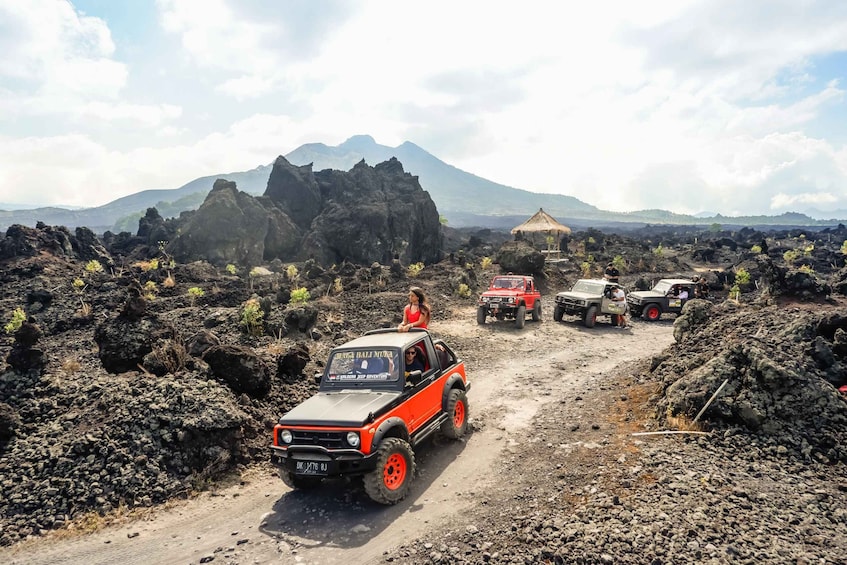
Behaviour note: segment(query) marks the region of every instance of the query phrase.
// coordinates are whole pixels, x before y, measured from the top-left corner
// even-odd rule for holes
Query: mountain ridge
[[[564,223],[580,227],[626,226],[637,227],[648,224],[703,225],[718,223],[733,225],[827,226],[837,224],[839,220],[818,220],[801,213],[785,213],[778,216],[746,216],[742,217],[686,215],[658,209],[623,212],[605,211],[569,195],[537,193],[493,182],[444,162],[412,142],[406,141],[396,147],[380,145],[369,134],[354,135],[335,147],[319,142],[304,144],[284,156],[291,164],[299,166],[312,164],[315,171],[327,169],[349,170],[361,160],[373,166],[396,156],[407,172],[418,177],[422,187],[429,192],[441,215],[454,227],[478,226],[499,229],[513,218],[526,218],[542,208]],[[0,210],[0,231],[15,223],[33,226],[39,221],[49,225],[63,225],[70,228],[85,226],[96,232],[115,231],[135,231],[138,220],[149,207],[155,207],[163,217],[176,217],[181,211],[197,209],[217,179],[221,178],[235,182],[239,190],[256,196],[264,193],[272,165],[267,163],[245,171],[199,177],[176,189],[151,189],[125,196],[98,207],[78,209],[69,209],[56,206],[13,210]]]

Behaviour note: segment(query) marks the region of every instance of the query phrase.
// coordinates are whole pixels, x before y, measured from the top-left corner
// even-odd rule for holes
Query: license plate
[[[317,461],[296,461],[295,473],[302,475],[326,475],[328,471],[328,463]]]

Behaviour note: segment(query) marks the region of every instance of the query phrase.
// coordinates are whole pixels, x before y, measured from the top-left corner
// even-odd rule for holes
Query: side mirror
[[[411,372],[407,378],[408,381],[414,385],[416,385],[420,383],[422,379],[422,371],[416,370]]]
[[[320,385],[322,377],[322,373],[315,373],[313,379],[314,377],[314,380],[315,384]]]

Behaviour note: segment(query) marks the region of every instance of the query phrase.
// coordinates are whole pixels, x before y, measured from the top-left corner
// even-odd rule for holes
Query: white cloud
[[[824,205],[847,208],[847,154],[838,128],[843,119],[845,69],[817,62],[847,51],[847,7],[833,2],[687,1],[590,3],[543,2],[525,5],[502,1],[408,3],[378,0],[370,2],[291,1],[274,10],[255,0],[157,0],[159,22],[181,50],[147,68],[115,57],[120,51],[105,20],[81,15],[66,2],[54,3],[44,29],[34,29],[38,17],[22,3],[0,0],[0,32],[10,30],[21,37],[9,41],[11,58],[0,60],[0,121],[24,131],[23,116],[47,114],[79,135],[80,167],[96,162],[97,171],[75,172],[71,163],[58,165],[57,182],[76,183],[75,190],[47,192],[34,186],[20,195],[62,202],[58,194],[86,194],[81,200],[91,202],[99,186],[127,194],[145,188],[176,187],[198,176],[253,168],[310,141],[337,144],[353,134],[369,134],[386,146],[410,140],[452,165],[497,182],[529,190],[570,194],[605,209],[665,208],[681,212],[761,213]],[[6,138],[34,157],[38,144],[65,149],[69,131],[57,125],[36,137]],[[0,162],[0,171],[37,170],[23,163]],[[127,92],[128,77],[151,87]],[[140,129],[129,144],[126,126]],[[100,203],[113,195],[96,193]]]

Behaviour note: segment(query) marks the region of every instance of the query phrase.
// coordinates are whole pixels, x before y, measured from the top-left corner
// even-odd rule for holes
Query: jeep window
[[[512,287],[512,283],[511,279],[505,278],[495,278],[492,284],[492,288],[501,289],[510,288]]]
[[[596,295],[603,295],[606,285],[604,282],[596,282],[584,280],[579,280],[572,289],[572,292],[579,292]]]
[[[363,349],[359,350],[343,350],[334,352],[329,359],[326,379],[330,383],[346,384],[351,383],[395,383],[399,378],[398,352],[394,349]]]
[[[666,281],[659,281],[653,289],[656,293],[667,294],[671,287],[671,283]]]

